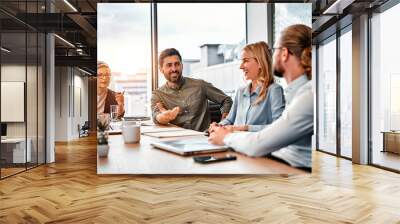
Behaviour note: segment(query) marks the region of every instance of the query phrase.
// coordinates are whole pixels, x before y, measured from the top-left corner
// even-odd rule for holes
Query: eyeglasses
[[[97,74],[98,78],[104,78],[102,79],[107,78],[111,77],[111,74]]]

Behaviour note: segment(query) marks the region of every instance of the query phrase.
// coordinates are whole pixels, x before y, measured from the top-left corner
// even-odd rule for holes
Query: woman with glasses
[[[242,53],[241,58],[242,62],[239,68],[243,70],[245,80],[250,81],[248,85],[242,87],[237,90],[233,105],[227,117],[218,124],[214,123],[211,124],[209,130],[211,132],[218,126],[224,126],[233,131],[258,131],[264,128],[280,117],[285,107],[285,102],[282,87],[278,84],[275,83],[274,78],[272,74],[271,55],[268,45],[262,41],[245,46]]]
[[[111,105],[115,105],[117,116],[118,118],[122,118],[125,112],[124,107],[124,98],[123,93],[115,92],[109,89],[108,87],[110,83],[111,79],[111,71],[108,65],[104,62],[98,61],[97,64],[97,115],[105,113],[107,114],[111,114]]]

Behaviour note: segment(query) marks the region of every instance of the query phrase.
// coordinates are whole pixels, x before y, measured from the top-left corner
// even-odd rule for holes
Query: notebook
[[[148,133],[153,133],[166,132],[179,131],[183,131],[187,130],[179,127],[168,127],[158,128],[150,127],[148,128],[142,128],[144,129],[140,132],[143,134]]]
[[[163,131],[163,130],[156,132],[143,132],[143,135],[145,135],[158,138],[180,137],[187,136],[204,136],[205,134],[204,132],[200,132],[192,130],[178,128],[175,130],[169,130]]]
[[[157,148],[175,153],[181,155],[190,155],[204,153],[219,152],[226,151],[230,149],[228,146],[222,146],[216,145],[209,143],[207,138],[187,138],[189,139],[175,140],[165,141],[151,142],[151,145]]]

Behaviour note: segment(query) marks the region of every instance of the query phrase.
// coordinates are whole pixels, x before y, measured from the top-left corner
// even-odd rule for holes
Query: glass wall
[[[189,3],[164,4],[157,4],[158,18],[158,54],[164,49],[173,47],[177,49],[181,54],[183,61],[183,75],[187,77],[199,78],[209,82],[229,95],[233,96],[235,90],[240,86],[245,84],[239,61],[241,51],[245,44],[246,32],[245,3],[229,4],[225,3],[221,4],[211,3]],[[165,81],[163,74],[159,72],[159,86],[163,85]]]
[[[352,33],[351,26],[348,26],[342,33],[339,39],[340,43],[340,60],[339,58],[340,66],[340,150],[341,156],[352,158]]]
[[[28,168],[29,167],[35,166],[37,162],[37,145],[38,147],[37,135],[38,128],[37,122],[38,122],[37,118],[38,114],[37,107],[37,82],[37,78],[38,69],[37,71],[38,51],[37,45],[38,39],[38,34],[30,30],[26,33],[27,43],[27,53],[26,76],[27,80],[26,81],[27,86],[26,87],[26,100],[27,128],[28,150],[30,146],[30,154],[31,160],[27,164]]]
[[[398,59],[398,53],[400,50],[400,44],[398,41],[398,32],[396,28],[400,19],[400,4],[399,4],[379,14],[375,14],[371,19],[372,46],[371,51],[371,63],[372,67],[371,76],[371,97],[370,99],[371,109],[370,113],[372,125],[371,123],[372,157],[372,163],[378,165],[397,170],[400,170],[400,102],[398,98],[400,94],[400,69]]]
[[[2,137],[0,147],[0,177],[3,178],[36,166],[45,162],[45,76],[44,72],[45,58],[45,36],[41,33],[28,25],[10,16],[0,12],[0,35],[1,55],[0,59],[1,73],[0,79],[1,83],[1,129]],[[26,12],[33,13],[38,13],[40,1],[35,1],[28,4],[19,1],[18,5],[17,12],[22,13]],[[17,6],[7,2],[2,2],[0,6],[5,6],[12,7]]]
[[[30,150],[26,156],[26,147],[31,144],[27,145],[26,136],[25,100],[26,82],[26,32],[14,33],[6,33],[2,32],[1,37],[2,54],[1,59],[1,107],[1,122],[2,126],[1,155],[2,167],[1,173],[2,177],[11,175],[18,172],[25,170],[25,166],[26,158],[30,163]]]
[[[337,75],[336,66],[336,36],[333,36],[319,45],[317,54],[318,54],[318,92],[318,149],[328,152],[336,154],[336,99],[337,94],[336,87],[336,79]]]
[[[124,93],[125,109],[125,116],[150,116],[151,111],[148,109],[149,105],[151,88],[151,24],[150,3],[122,3],[118,4],[97,4],[98,17],[97,57],[99,61],[104,61],[110,66],[112,78],[108,89]]]

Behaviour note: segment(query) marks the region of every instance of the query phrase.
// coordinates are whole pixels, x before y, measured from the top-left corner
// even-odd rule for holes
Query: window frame
[[[315,45],[316,45],[315,57],[317,68],[315,69],[316,77],[316,124],[315,133],[316,139],[316,151],[322,152],[348,160],[352,161],[352,158],[342,155],[341,144],[341,119],[340,115],[341,93],[340,85],[341,79],[340,54],[340,48],[341,36],[348,32],[352,32],[352,25],[351,20],[349,24],[348,18],[344,18],[346,25],[341,28],[336,27],[336,23],[326,30],[328,30],[333,28],[337,30],[334,32],[330,31],[330,33],[321,39],[318,39]],[[335,60],[336,68],[336,152],[334,153],[328,151],[320,148],[319,123],[320,118],[319,114],[320,110],[319,90],[320,82],[319,65],[318,61],[319,57],[318,49],[322,43],[325,44],[331,41],[336,41],[336,62]]]

